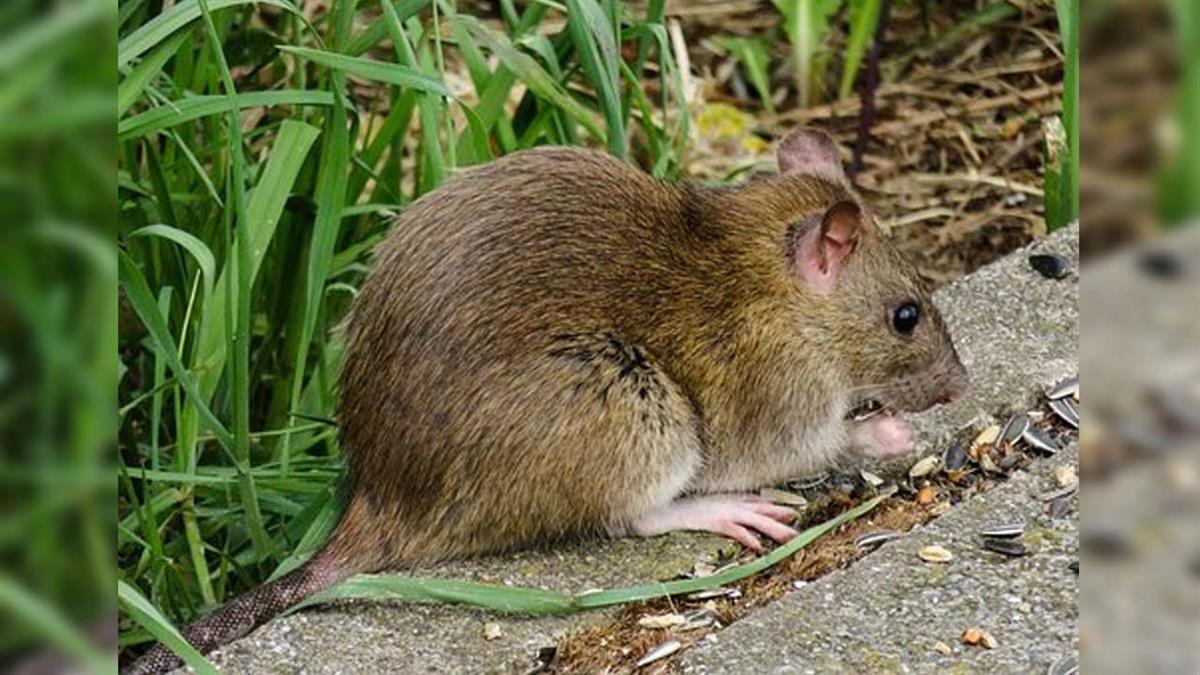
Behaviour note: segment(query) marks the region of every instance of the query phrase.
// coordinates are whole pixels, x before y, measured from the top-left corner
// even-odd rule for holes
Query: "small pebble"
[[[923,506],[931,504],[937,499],[937,494],[935,488],[928,485],[921,488],[917,493],[915,499],[916,503]]]
[[[1056,484],[1061,488],[1066,488],[1078,486],[1079,480],[1078,475],[1074,466],[1067,464],[1057,466],[1054,470],[1054,476]]]
[[[1071,271],[1071,261],[1062,255],[1054,254],[1036,254],[1029,256],[1028,260],[1031,267],[1045,278],[1052,279],[1062,279],[1069,275]]]
[[[945,656],[950,656],[953,654],[953,650],[947,643],[940,641],[936,641],[931,649]]]
[[[492,622],[484,623],[483,632],[483,636],[485,640],[496,640],[503,636],[503,632],[499,623]]]
[[[951,561],[954,557],[952,553],[947,549],[938,545],[929,545],[922,548],[918,551],[918,555],[923,561],[933,563],[946,563]]]

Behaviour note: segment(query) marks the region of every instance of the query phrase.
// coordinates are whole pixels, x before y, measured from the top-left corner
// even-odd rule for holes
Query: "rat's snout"
[[[970,387],[969,373],[955,353],[947,370],[945,389],[942,396],[938,401],[938,404],[947,404],[952,403],[962,397]]]

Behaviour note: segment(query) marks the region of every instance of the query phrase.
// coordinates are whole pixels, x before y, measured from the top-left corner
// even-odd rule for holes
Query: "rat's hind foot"
[[[798,533],[786,524],[799,516],[794,510],[765,501],[755,495],[739,494],[726,494],[679,499],[640,516],[628,528],[628,533],[640,536],[653,536],[675,530],[695,530],[713,532],[730,538],[755,551],[762,551],[762,544],[755,532],[762,534],[777,542],[786,542]]]

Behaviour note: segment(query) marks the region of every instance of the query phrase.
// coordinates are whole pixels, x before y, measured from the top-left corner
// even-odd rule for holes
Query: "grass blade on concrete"
[[[189,644],[178,631],[137,589],[123,581],[117,580],[117,599],[123,610],[153,635],[157,640],[170,649],[183,660],[185,664],[201,675],[217,675],[217,669]]]
[[[788,558],[821,536],[870,512],[893,493],[889,492],[873,498],[825,522],[805,530],[787,543],[756,559],[711,576],[679,581],[654,583],[626,588],[576,594],[568,594],[533,588],[518,588],[484,583],[392,575],[358,575],[332,588],[310,597],[291,610],[339,599],[399,600],[411,602],[438,602],[468,604],[499,612],[532,615],[561,614],[711,589],[740,580],[769,568]]]

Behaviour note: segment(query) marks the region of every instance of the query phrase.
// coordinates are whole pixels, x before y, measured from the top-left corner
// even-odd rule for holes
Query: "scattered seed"
[[[536,658],[534,666],[529,670],[525,672],[525,675],[533,675],[537,673],[545,672],[556,665],[557,661],[557,646],[544,647],[539,649]]]
[[[1020,413],[1011,417],[1004,427],[999,437],[1000,443],[1016,444],[1025,432],[1030,427],[1030,419],[1028,414]]]
[[[1075,429],[1079,429],[1079,418],[1077,413],[1069,402],[1071,399],[1054,399],[1049,402],[1049,408],[1059,419],[1070,426]]]
[[[1023,439],[1032,447],[1044,453],[1052,455],[1058,453],[1062,448],[1050,437],[1046,433],[1035,427],[1030,426],[1023,435]]]
[[[999,437],[1001,432],[1001,427],[998,425],[990,425],[979,433],[972,442],[968,450],[968,454],[973,458],[978,459],[983,453],[984,449],[994,444]]]
[[[484,623],[483,634],[484,639],[489,641],[499,639],[504,634],[499,623],[492,622]]]
[[[894,530],[882,530],[864,534],[855,539],[855,545],[860,548],[870,548],[903,536],[901,532]]]
[[[918,551],[918,555],[923,561],[933,563],[946,563],[953,560],[954,556],[950,551],[943,547],[938,545],[929,545],[922,548]]]
[[[885,483],[883,478],[867,470],[862,470],[860,473],[863,480],[872,487],[877,488]]]
[[[1037,254],[1029,256],[1028,261],[1031,267],[1037,272],[1045,278],[1059,280],[1064,278],[1070,274],[1072,267],[1071,261],[1062,255],[1054,254]]]
[[[947,448],[943,455],[943,464],[944,470],[948,473],[963,470],[966,466],[970,459],[967,454],[963,443],[956,443]]]
[[[999,463],[999,467],[1002,471],[1007,472],[1013,469],[1023,461],[1023,454],[1017,452],[1013,452],[1004,456]]]
[[[1132,554],[1132,547],[1124,534],[1110,529],[1098,529],[1090,526],[1082,531],[1080,543],[1081,549],[1094,556],[1111,559],[1124,558]]]
[[[935,651],[945,656],[950,656],[954,653],[952,649],[947,643],[940,641],[936,641],[932,647],[933,651]]]
[[[666,614],[642,616],[638,621],[638,625],[644,628],[655,629],[665,629],[685,624],[688,620],[683,615],[676,613],[670,613]]]
[[[988,649],[995,649],[998,645],[998,640],[987,631],[976,627],[971,627],[964,630],[960,638],[961,643],[972,646],[982,646]]]
[[[764,488],[760,490],[760,497],[772,503],[794,507],[798,510],[802,510],[807,507],[808,501],[802,496],[792,492],[771,488]]]
[[[667,657],[679,651],[681,647],[681,643],[677,640],[672,639],[662,643],[653,649],[640,659],[635,665],[636,668],[640,668]]]
[[[1180,278],[1184,271],[1184,265],[1181,259],[1175,254],[1161,250],[1151,250],[1141,256],[1140,263],[1142,271],[1153,278],[1165,281],[1171,281]]]
[[[987,473],[998,474],[1005,473],[993,460],[990,453],[985,450],[980,456],[979,459],[980,468]]]
[[[1074,655],[1067,655],[1058,659],[1051,665],[1047,671],[1047,675],[1078,675],[1079,671],[1078,661]]]
[[[1078,475],[1074,466],[1067,464],[1055,466],[1054,473],[1055,482],[1060,488],[1077,487],[1079,483]]]
[[[910,478],[920,478],[929,475],[939,467],[941,462],[941,458],[935,455],[930,455],[916,462],[910,469],[908,474]]]
[[[989,527],[979,532],[980,535],[987,538],[996,538],[1000,539],[1020,537],[1024,532],[1024,525],[1020,523],[1014,523]]]
[[[921,488],[917,493],[915,499],[916,503],[923,506],[933,503],[937,498],[937,494],[935,489],[932,485],[928,485]]]
[[[1079,380],[1077,375],[1068,378],[1064,380],[1045,392],[1047,398],[1053,400],[1069,397],[1078,397],[1079,389]]]
[[[984,538],[983,547],[988,550],[1012,557],[1020,557],[1028,554],[1028,549],[1020,540],[1014,539]]]
[[[707,609],[702,609],[690,613],[685,617],[686,621],[679,628],[680,631],[689,631],[704,628],[712,625],[716,622],[711,612]]]
[[[726,598],[735,599],[741,596],[740,590],[733,588],[717,587],[717,588],[704,590],[693,593],[686,596],[688,600],[696,601],[707,600],[714,598]]]

